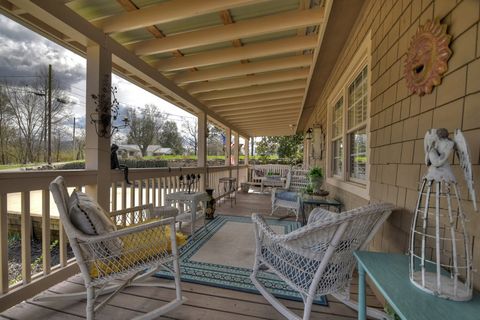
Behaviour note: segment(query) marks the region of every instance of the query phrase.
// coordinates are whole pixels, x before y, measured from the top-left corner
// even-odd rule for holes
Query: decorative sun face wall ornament
[[[433,87],[440,84],[442,75],[448,70],[447,62],[453,52],[449,48],[451,36],[446,33],[447,25],[439,23],[438,18],[434,21],[428,20],[424,25],[419,27],[416,33],[412,38],[407,54],[404,73],[407,83],[408,88],[411,93],[415,93],[421,96],[432,91]]]

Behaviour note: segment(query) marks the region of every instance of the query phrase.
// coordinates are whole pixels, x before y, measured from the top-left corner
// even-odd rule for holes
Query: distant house
[[[122,158],[134,158],[142,156],[140,149],[138,145],[130,144],[126,144],[124,145],[119,145],[119,148],[117,152],[118,156]],[[172,148],[163,148],[159,145],[149,145],[147,149],[146,156],[152,156],[169,155],[173,154]]]

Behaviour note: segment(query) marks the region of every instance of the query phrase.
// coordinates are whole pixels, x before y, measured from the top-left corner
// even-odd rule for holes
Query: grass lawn
[[[38,166],[35,164],[27,164],[29,165],[21,164],[9,164],[7,165],[0,165],[0,170],[5,170],[21,168],[27,167]]]

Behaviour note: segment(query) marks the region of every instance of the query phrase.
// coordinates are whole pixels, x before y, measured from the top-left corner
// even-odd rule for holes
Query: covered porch
[[[426,172],[423,137],[429,128],[444,128],[451,134],[461,128],[470,147],[475,183],[479,186],[480,120],[477,105],[480,95],[480,4],[473,0],[367,0],[259,0],[87,1],[0,0],[0,9],[2,13],[85,57],[87,64],[85,116],[95,120],[86,122],[85,170],[74,170],[0,173],[0,311],[6,310],[0,317],[9,319],[50,318],[57,319],[84,318],[85,303],[64,304],[24,301],[44,291],[59,292],[82,288],[77,263],[69,256],[68,243],[62,224],[58,228],[59,264],[53,264],[51,255],[53,203],[50,199],[49,183],[61,174],[70,188],[85,191],[107,211],[125,210],[125,222],[129,219],[129,210],[139,205],[164,205],[166,195],[186,188],[179,178],[185,172],[201,176],[196,191],[212,187],[221,198],[220,178],[235,178],[238,184],[251,180],[248,142],[256,137],[304,134],[303,168],[321,167],[324,173],[324,188],[348,210],[373,203],[392,203],[396,208],[371,242],[369,250],[405,254],[408,250],[410,228],[420,189],[419,183]],[[104,96],[104,105],[99,109],[92,96],[110,91],[112,72],[191,113],[198,119],[197,167],[191,168],[136,169],[130,171],[131,186],[127,185],[121,172],[111,169],[110,135],[112,128],[110,93]],[[189,301],[163,318],[170,319],[282,319],[261,296],[185,282],[182,287]],[[410,44],[419,29],[431,21],[441,23],[450,51],[448,65],[429,88],[416,88],[406,79],[411,72],[422,73],[424,65],[405,70]],[[168,300],[173,291],[129,288],[99,313],[98,319],[130,318]],[[10,280],[8,263],[9,197],[15,193],[20,204],[21,274],[18,279]],[[254,212],[266,215],[271,211],[270,195],[238,192],[236,205],[223,204],[216,212],[226,215],[249,216]],[[225,130],[225,165],[213,167],[207,163],[208,122]],[[328,307],[314,306],[311,319],[354,319],[357,314],[330,296]],[[39,273],[33,267],[31,244],[33,207],[40,209],[42,259]],[[471,237],[479,237],[478,217],[473,214],[473,201],[462,180],[458,198],[471,222],[466,227]],[[367,304],[376,308],[383,308],[383,301],[368,288]],[[480,266],[480,246],[472,241],[473,270]],[[297,313],[302,314],[303,303],[283,301]],[[450,164],[456,174],[462,171],[461,164],[453,159]],[[240,161],[240,137],[244,140],[245,162]],[[476,272],[471,276],[474,287],[479,289],[480,279]],[[40,196],[36,202],[32,203],[33,192]],[[355,280],[351,295],[356,298]]]

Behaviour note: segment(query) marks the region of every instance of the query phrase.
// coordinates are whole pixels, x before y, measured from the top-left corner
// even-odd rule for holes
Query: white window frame
[[[330,95],[327,100],[327,135],[326,182],[331,185],[349,192],[370,201],[369,191],[370,187],[370,161],[371,157],[370,140],[370,115],[371,103],[370,99],[371,95],[371,33],[369,32],[361,44],[354,57],[348,66]],[[367,144],[366,151],[367,155],[366,172],[366,180],[359,180],[349,177],[350,157],[350,145],[349,134],[363,127],[363,123],[352,128],[348,129],[348,88],[365,67],[367,67],[367,107],[366,124]],[[343,131],[342,135],[343,143],[343,171],[341,175],[333,175],[333,133],[332,131],[333,113],[335,105],[343,95]]]

